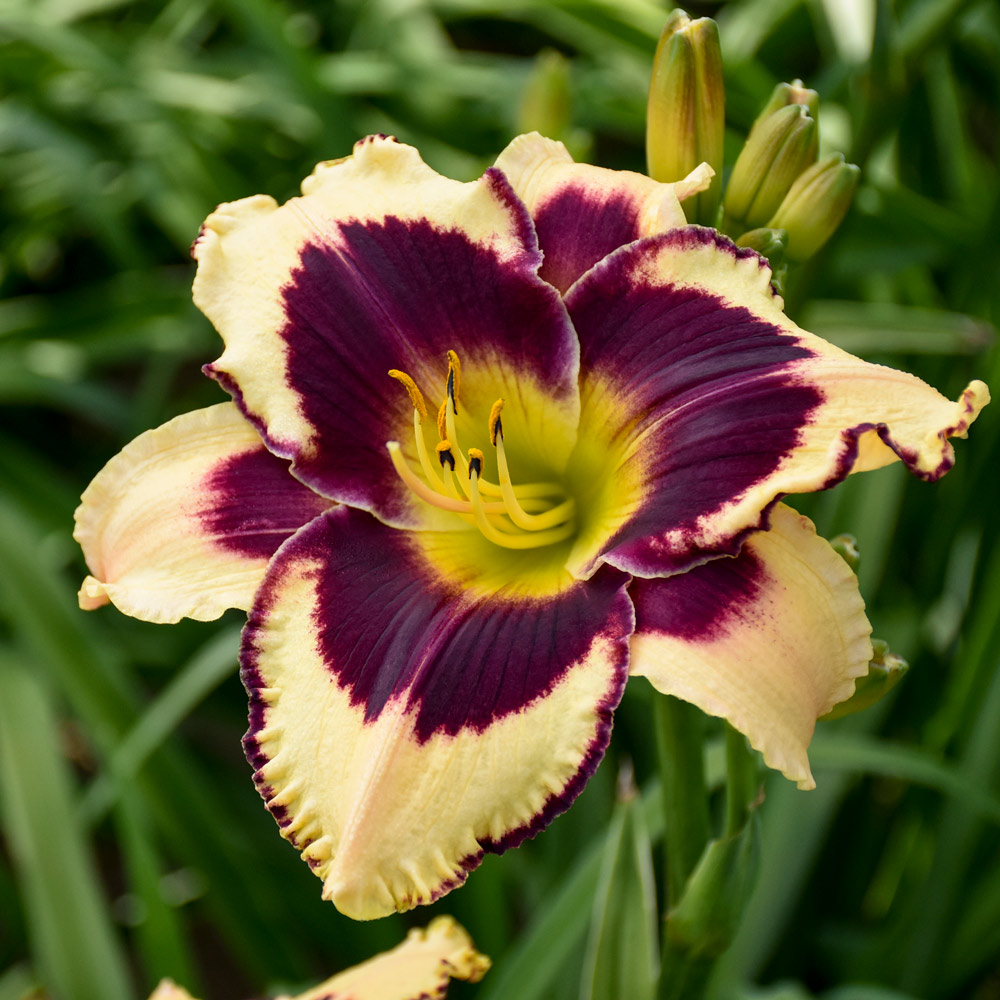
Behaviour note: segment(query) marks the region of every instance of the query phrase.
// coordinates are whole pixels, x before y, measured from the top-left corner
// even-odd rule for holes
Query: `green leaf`
[[[814,740],[809,752],[811,762],[816,769],[828,768],[851,773],[863,772],[905,780],[928,787],[952,797],[962,804],[995,824],[1000,824],[1000,800],[977,781],[972,780],[954,765],[948,765],[933,752],[918,747],[896,744],[858,734],[840,737],[824,734]]]
[[[70,771],[61,753],[58,721],[50,697],[36,673],[4,651],[0,656],[0,683],[5,695],[0,700],[0,787],[2,791],[4,830],[14,856],[20,890],[23,896],[41,978],[47,989],[64,1000],[130,1000],[130,989],[127,968],[85,839],[75,815]]]
[[[83,812],[92,824],[100,819],[123,789],[127,789],[147,759],[170,734],[221,681],[235,671],[240,629],[224,628],[205,643],[149,706],[111,753],[107,774],[99,776],[91,785],[83,802]]]
[[[943,310],[933,310],[888,303],[863,303],[846,301],[818,300],[810,303],[803,312],[803,326],[847,351],[864,356],[875,354],[925,354],[948,355],[978,354],[984,351],[996,340],[996,332],[990,324],[972,317]]]

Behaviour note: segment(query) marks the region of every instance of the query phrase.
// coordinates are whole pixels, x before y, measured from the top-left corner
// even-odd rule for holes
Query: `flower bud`
[[[521,134],[537,131],[542,135],[557,140],[565,139],[570,126],[571,87],[568,60],[560,53],[550,48],[539,53],[535,61],[520,104],[517,131]]]
[[[718,957],[729,947],[739,926],[758,874],[760,847],[760,822],[754,809],[743,828],[736,834],[710,841],[688,881],[680,898],[668,914],[666,944],[676,954],[691,954]]]
[[[856,538],[852,535],[844,533],[836,536],[829,540],[832,548],[842,557],[852,571],[857,575],[860,564],[860,554]]]
[[[870,662],[868,675],[857,679],[854,694],[846,700],[834,706],[832,710],[820,718],[824,720],[832,720],[856,713],[873,705],[892,690],[908,671],[909,663],[899,655],[890,652],[888,644],[884,640],[872,639],[873,658]]]
[[[773,228],[768,221],[774,214],[799,175],[816,160],[818,141],[816,124],[805,105],[788,105],[758,117],[733,168],[725,196],[725,214],[728,222],[750,229],[765,226]]]
[[[708,189],[684,205],[689,221],[713,226],[717,221],[723,153],[724,117],[724,93],[720,44],[717,25],[710,18],[690,19],[682,10],[674,10],[669,17],[657,47],[650,85],[647,116],[647,156],[649,175],[659,182],[673,182],[685,177],[702,162],[707,162],[717,174]]]
[[[767,228],[758,228],[746,232],[736,240],[737,245],[752,249],[768,259],[773,269],[777,269],[783,264],[785,256],[785,247],[787,240],[787,235],[784,231]]]
[[[788,234],[787,254],[791,261],[803,261],[814,255],[836,230],[849,208],[860,174],[860,169],[855,165],[845,163],[842,154],[835,154],[815,164],[799,176],[768,223],[768,227],[785,229]]]
[[[804,105],[812,118],[816,119],[818,115],[819,96],[817,92],[805,86],[799,78],[790,83],[781,83],[776,86],[766,105],[758,116],[758,120],[762,119],[787,106],[794,105]]]

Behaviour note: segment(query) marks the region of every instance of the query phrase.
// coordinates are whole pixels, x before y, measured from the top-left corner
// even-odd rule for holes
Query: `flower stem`
[[[749,815],[751,803],[757,792],[757,762],[749,748],[744,736],[727,723],[725,727],[725,745],[727,770],[726,798],[725,802],[726,836],[734,835],[743,829]]]
[[[704,769],[703,742],[703,715],[695,706],[669,696],[653,695],[655,734],[664,808],[667,888],[665,895],[665,912],[680,899],[689,876],[701,856],[709,837],[709,818]]]

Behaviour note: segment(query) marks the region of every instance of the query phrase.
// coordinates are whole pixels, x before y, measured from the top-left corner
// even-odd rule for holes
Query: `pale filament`
[[[416,443],[416,447],[422,470],[435,491],[439,493],[443,490],[443,482],[431,462],[427,450],[422,428],[421,415],[418,410],[414,408],[414,435]]]
[[[468,460],[458,442],[455,405],[450,393],[445,400],[446,427],[448,439],[452,446],[456,459],[457,467],[468,468]],[[558,495],[563,492],[556,483],[529,483],[513,486],[514,494],[520,499]],[[482,477],[480,477],[480,493],[499,497],[503,495],[501,487]],[[462,479],[462,487],[467,496],[471,496],[469,488]]]
[[[446,496],[433,490],[413,472],[403,455],[400,442],[391,441],[385,444],[396,472],[407,486],[423,500],[441,509],[465,514],[474,513],[472,505],[469,501]],[[482,505],[488,513],[506,514],[506,506],[498,501]]]

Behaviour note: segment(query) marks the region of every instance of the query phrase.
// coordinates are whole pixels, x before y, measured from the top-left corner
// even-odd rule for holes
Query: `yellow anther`
[[[447,401],[443,401],[439,409],[437,417],[437,426],[439,438],[443,440],[447,439],[448,435],[447,424]]]
[[[446,438],[437,444],[436,450],[442,469],[446,463],[453,472],[455,467],[455,459],[450,442]]]
[[[415,410],[419,413],[422,419],[427,418],[427,410],[425,402],[421,392],[412,378],[402,371],[395,369],[390,369],[387,374],[404,385],[410,397]]]
[[[448,379],[447,384],[448,394],[452,397],[456,412],[460,391],[461,366],[458,354],[452,350],[448,350],[447,355],[449,364]]]
[[[496,447],[497,439],[497,435],[501,428],[501,422],[500,417],[505,401],[501,398],[496,400],[491,409],[489,420],[489,429],[491,444]]]
[[[484,458],[484,454],[479,448],[470,448],[468,454],[469,477],[472,478],[473,470],[478,476],[482,476],[482,471]]]

